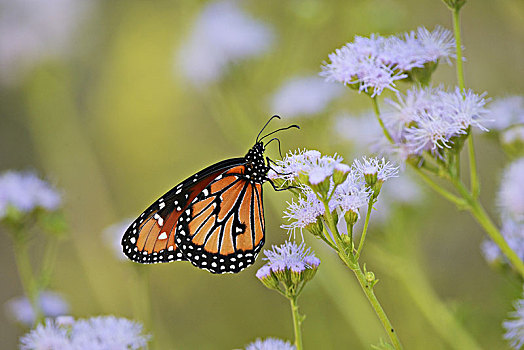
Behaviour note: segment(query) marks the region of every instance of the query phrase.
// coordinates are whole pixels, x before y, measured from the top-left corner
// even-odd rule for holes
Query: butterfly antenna
[[[278,146],[280,157],[283,158],[282,156],[281,149],[281,144],[279,139],[277,138],[273,138],[264,145],[264,148],[268,148],[267,147],[271,142],[276,140],[278,142]]]
[[[295,128],[300,129],[300,127],[298,125],[294,124],[287,127],[278,129],[274,131],[267,134],[258,140],[258,136],[257,138],[257,142],[260,141],[261,141],[265,138],[277,132],[285,130],[292,128]]]
[[[258,143],[260,141],[259,138],[261,134],[263,131],[271,121],[275,118],[281,119],[281,117],[277,115],[273,115],[266,123],[260,131],[258,135],[257,134],[256,143]]]

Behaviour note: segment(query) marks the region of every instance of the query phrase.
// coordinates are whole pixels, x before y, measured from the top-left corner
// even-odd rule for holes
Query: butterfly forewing
[[[234,158],[214,164],[187,179],[169,191],[149,207],[134,221],[126,231],[122,239],[123,251],[128,258],[138,263],[155,263],[188,260],[176,244],[176,232],[180,218],[191,203],[215,178],[227,170],[245,162],[244,158]]]
[[[197,267],[205,269],[215,273],[236,273],[253,264],[264,243],[264,225],[262,195],[262,184],[252,180],[247,173],[245,164],[228,170],[213,180],[193,201],[180,218],[176,239],[186,258]]]

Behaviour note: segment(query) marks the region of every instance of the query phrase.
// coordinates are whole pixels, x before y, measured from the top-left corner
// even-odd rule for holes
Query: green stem
[[[457,60],[456,68],[456,72],[457,76],[458,84],[461,90],[465,90],[465,83],[463,69],[462,43],[461,42],[460,19],[459,13],[461,9],[452,9],[453,17],[453,23],[454,33],[456,45],[456,62]]]
[[[59,243],[59,239],[55,237],[49,237],[46,246],[42,262],[42,267],[40,271],[39,282],[39,286],[42,290],[46,289],[50,282],[51,277],[54,269]]]
[[[301,317],[298,311],[297,299],[296,295],[295,297],[289,297],[291,308],[293,319],[294,330],[295,340],[295,344],[296,350],[302,350],[303,348],[302,344],[301,323]]]
[[[35,315],[34,323],[35,325],[39,323],[43,320],[43,317],[38,300],[39,296],[38,285],[35,280],[29,258],[27,242],[25,240],[16,242],[14,248],[17,267],[20,277],[23,289],[26,296],[30,302]]]
[[[375,201],[371,198],[368,203],[368,205],[364,226],[363,231],[360,240],[356,255],[357,260],[360,256],[361,251],[365,240],[369,222],[370,216],[374,202]]]
[[[470,193],[468,191],[462,183],[456,179],[453,179],[453,184],[466,201],[468,205],[468,209],[490,237],[508,259],[521,276],[524,277],[524,263],[508,244],[496,226],[492,221],[479,201]]]
[[[411,299],[442,339],[448,343],[449,347],[459,350],[466,349],[481,349],[481,347],[457,319],[453,313],[439,297],[435,291],[427,277],[427,274],[421,268],[421,264],[416,262],[417,260],[409,246],[401,248],[404,255],[407,251],[408,257],[402,258],[370,244],[369,248],[373,251],[373,256],[378,258],[379,263],[386,267],[386,271],[396,277],[405,287]]]
[[[389,132],[385,126],[380,116],[380,112],[378,104],[377,98],[376,96],[372,98],[372,103],[376,117],[384,133],[384,134],[391,143],[393,144],[395,143]]]
[[[462,199],[453,194],[446,190],[440,185],[435,182],[428,176],[419,168],[412,164],[412,169],[435,191],[441,195],[445,198],[454,203],[460,207],[464,207],[467,203]]]
[[[453,18],[454,35],[456,43],[456,71],[459,88],[463,91],[465,91],[465,83],[463,65],[462,45],[460,23],[460,9],[457,8],[452,10]],[[480,192],[480,184],[479,180],[473,141],[473,134],[470,132],[467,143],[468,151],[470,174],[470,182],[471,192],[474,198],[477,198]]]
[[[382,307],[375,295],[372,286],[367,282],[366,277],[357,262],[357,268],[351,268],[352,266],[345,261],[346,265],[352,269],[352,270],[357,278],[362,289],[366,295],[368,300],[375,311],[395,349],[402,349],[402,346],[394,328],[393,327]]]

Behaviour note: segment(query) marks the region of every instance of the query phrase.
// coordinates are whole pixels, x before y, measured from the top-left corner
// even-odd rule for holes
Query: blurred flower
[[[271,100],[271,107],[272,111],[283,116],[288,117],[310,116],[322,112],[331,101],[341,95],[343,89],[338,85],[328,83],[316,76],[308,76],[304,77],[296,77],[285,82],[277,92],[273,96]]]
[[[524,223],[524,156],[510,164],[505,170],[503,174],[500,189],[498,195],[498,203],[503,217],[507,216],[518,223]]]
[[[518,223],[510,219],[505,219],[502,224],[501,233],[509,246],[517,255],[522,260],[524,260],[524,223]],[[493,263],[499,261],[507,262],[503,254],[495,243],[488,239],[482,242],[481,248],[485,258],[489,263]]]
[[[71,342],[67,334],[67,329],[59,326],[51,319],[47,319],[44,324],[38,324],[36,328],[20,338],[20,350],[42,350],[46,349],[61,350],[69,350],[73,349]]]
[[[489,116],[489,120],[486,124],[487,127],[497,130],[503,130],[513,125],[520,124],[524,124],[524,96],[507,96],[507,97],[495,99],[489,106],[490,111]]]
[[[8,317],[21,324],[27,326],[33,326],[35,319],[35,313],[31,304],[27,297],[16,297],[6,301],[5,308]],[[38,300],[43,316],[54,318],[69,313],[69,305],[60,294],[48,291],[40,292]]]
[[[295,346],[289,343],[279,339],[273,338],[267,338],[264,340],[258,339],[254,342],[247,345],[246,350],[294,350]]]
[[[133,219],[124,219],[122,221],[109,226],[102,231],[102,237],[107,245],[113,252],[115,257],[119,260],[125,261],[127,258],[123,252],[121,243],[122,237],[125,232],[130,225],[133,221]]]
[[[88,16],[95,1],[57,0],[0,0],[0,83],[14,83],[32,68],[43,60],[64,56],[69,54],[68,50],[78,29]]]
[[[381,94],[384,89],[396,91],[395,82],[410,77],[427,83],[439,60],[443,59],[450,63],[450,57],[454,57],[454,50],[455,43],[451,32],[440,27],[431,32],[422,27],[414,31],[397,36],[385,37],[373,34],[369,38],[356,36],[353,41],[329,55],[330,62],[323,63],[321,75],[329,81],[335,81],[367,93],[372,97]],[[430,63],[434,63],[433,67],[425,67]],[[420,70],[415,72],[415,68]]]
[[[38,178],[35,174],[28,172],[20,172],[8,171],[0,175],[0,220],[4,217],[9,206],[11,206],[21,212],[28,213],[39,207],[52,211],[58,209],[61,203],[61,199],[59,193],[46,182]]]
[[[378,222],[382,224],[387,224],[393,209],[400,206],[413,206],[422,204],[423,192],[419,184],[410,176],[408,172],[403,172],[400,176],[393,178],[388,181],[388,186],[386,186],[381,190],[380,199],[374,206],[371,216],[374,222]]]
[[[124,318],[117,318],[113,316],[100,316],[87,319],[80,319],[71,323],[59,324],[52,320],[47,319],[45,325],[41,324],[20,339],[21,347],[22,350],[36,350],[40,349],[67,350],[73,349],[78,350],[93,350],[126,349],[132,350],[145,349],[150,336],[142,334],[143,328],[141,324]]]
[[[353,153],[361,154],[371,152],[375,153],[379,150],[379,145],[387,141],[380,126],[377,122],[373,112],[371,110],[356,116],[344,113],[336,117],[336,121],[334,126],[335,130],[340,136],[343,139],[351,142]]]
[[[487,111],[484,107],[486,103],[483,95],[478,95],[469,90],[462,91],[458,88],[450,92],[440,88],[409,89],[405,95],[397,94],[397,101],[386,100],[392,108],[383,114],[384,122],[396,144],[392,148],[397,150],[401,148],[405,158],[412,156],[419,156],[425,151],[430,152],[441,158],[443,150],[454,147],[456,138],[466,137],[470,127],[476,127],[486,132],[487,130],[483,125]]]
[[[147,347],[149,335],[142,335],[143,327],[140,323],[123,318],[119,318],[112,316],[100,316],[87,319],[82,319],[78,320],[73,324],[71,332],[71,339],[75,349],[82,350],[95,349],[142,349]]]
[[[239,7],[237,1],[226,1],[211,2],[204,8],[196,20],[190,35],[178,51],[175,66],[194,86],[202,86],[215,81],[219,79],[229,64],[241,60],[260,55],[267,51],[271,45],[273,40],[272,32],[267,25],[250,17]]]
[[[503,322],[503,326],[507,332],[504,335],[504,339],[508,340],[511,346],[516,350],[521,349],[524,345],[524,299],[518,299],[514,304],[515,310],[508,315],[512,318]]]

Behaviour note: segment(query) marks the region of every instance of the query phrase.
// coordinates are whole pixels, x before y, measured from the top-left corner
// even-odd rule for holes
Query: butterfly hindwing
[[[215,164],[201,171],[185,180],[173,188],[147,208],[129,227],[126,231],[121,242],[125,255],[133,261],[145,264],[187,260],[185,256],[176,243],[175,238],[179,220],[194,199],[218,176],[227,170],[245,162],[243,158],[233,158]]]
[[[265,226],[263,213],[262,190],[262,184],[251,179],[246,173],[246,165],[240,165],[230,169],[214,179],[192,202],[180,217],[177,229],[176,242],[182,251],[186,259],[196,266],[214,273],[236,273],[253,264],[264,243]]]

